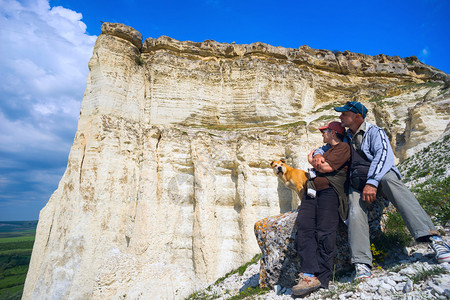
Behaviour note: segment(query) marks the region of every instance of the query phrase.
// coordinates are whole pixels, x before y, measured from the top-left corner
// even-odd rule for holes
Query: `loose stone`
[[[403,293],[408,293],[412,291],[413,289],[413,283],[409,278],[403,288]]]

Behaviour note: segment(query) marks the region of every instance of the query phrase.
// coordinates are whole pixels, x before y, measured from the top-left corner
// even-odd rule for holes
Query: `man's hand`
[[[317,154],[313,157],[312,162],[312,166],[316,169],[320,168],[320,165],[323,163],[325,163],[325,160],[323,156],[319,154]]]
[[[377,189],[378,188],[374,186],[369,184],[366,184],[363,190],[362,195],[362,200],[368,202],[369,204],[375,201],[376,199]]]

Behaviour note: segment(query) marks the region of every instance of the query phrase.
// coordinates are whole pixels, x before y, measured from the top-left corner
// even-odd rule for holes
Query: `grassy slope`
[[[0,222],[0,299],[20,299],[22,294],[25,280],[31,255],[33,245],[35,237],[35,233],[37,221],[16,221],[14,222]]]
[[[401,163],[398,167],[403,176],[403,180],[411,189],[424,209],[434,220],[436,225],[444,226],[450,219],[450,203],[449,199],[450,193],[450,157],[449,153],[450,145],[450,134],[448,134],[441,139],[435,142]]]

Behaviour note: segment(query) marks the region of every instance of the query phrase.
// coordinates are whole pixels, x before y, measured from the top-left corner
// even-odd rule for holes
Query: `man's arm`
[[[378,128],[377,127],[376,132],[372,132],[370,137],[369,143],[369,147],[370,151],[373,156],[370,167],[368,172],[367,183],[377,187],[380,181],[385,174],[393,167],[394,163],[394,157],[393,152],[388,139],[385,133],[382,129]]]
[[[369,148],[373,154],[373,159],[369,168],[368,177],[366,185],[363,190],[362,197],[363,201],[367,201],[369,203],[373,203],[376,199],[377,189],[379,182],[384,175],[392,168],[394,160],[393,153],[390,143],[385,133],[382,129],[378,128],[376,133],[370,136],[371,140],[369,142]]]
[[[315,157],[317,155],[321,155],[322,157],[324,153],[328,151],[331,147],[329,144],[327,144],[313,151],[313,155],[311,156]]]

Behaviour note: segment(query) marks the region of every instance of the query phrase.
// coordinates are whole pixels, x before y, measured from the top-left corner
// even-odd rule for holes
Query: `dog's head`
[[[286,161],[282,159],[283,160],[273,161],[270,164],[274,171],[276,175],[285,174],[286,170]]]

